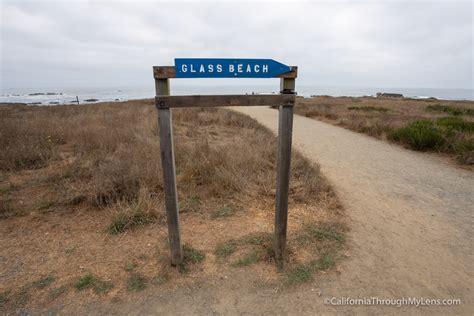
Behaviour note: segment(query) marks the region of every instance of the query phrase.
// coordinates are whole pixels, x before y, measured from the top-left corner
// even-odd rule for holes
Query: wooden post
[[[295,79],[297,75],[297,66],[292,66],[290,71],[274,75],[280,79],[280,95],[270,96],[250,95],[242,96],[231,95],[223,96],[180,96],[170,97],[169,78],[183,78],[187,76],[177,76],[175,66],[153,66],[156,89],[156,96],[155,100],[158,113],[158,117],[165,198],[170,243],[171,261],[172,265],[178,265],[182,263],[183,257],[180,238],[179,223],[173,142],[171,107],[222,106],[279,105],[278,153],[277,170],[276,204],[275,221],[275,255],[277,266],[279,271],[283,270],[286,254],[287,225],[288,215],[288,199],[290,172],[293,116],[293,106],[295,102]]]
[[[161,107],[157,104],[160,145],[162,167],[165,196],[165,200],[170,248],[171,264],[175,266],[181,264],[183,259],[180,236],[179,221],[179,216],[175,170],[174,147],[173,142],[172,119],[172,114],[170,108],[165,108]],[[155,79],[156,95],[170,95],[169,79]]]
[[[276,188],[275,235],[275,256],[278,270],[282,271],[284,267],[284,263],[286,255],[287,224],[288,214],[288,198],[290,171],[292,136],[293,114],[293,106],[285,105],[279,105],[279,112],[278,139],[277,181]],[[280,89],[280,93],[285,94],[295,94],[295,78],[285,78],[281,80]]]

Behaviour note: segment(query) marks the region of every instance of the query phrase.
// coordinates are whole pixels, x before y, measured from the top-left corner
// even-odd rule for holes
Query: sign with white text
[[[291,67],[288,66],[271,59],[226,59],[204,58],[176,58],[175,60],[176,78],[272,78],[291,71]]]

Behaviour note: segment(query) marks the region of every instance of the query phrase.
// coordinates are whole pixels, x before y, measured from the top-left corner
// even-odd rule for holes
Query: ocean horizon
[[[138,99],[153,98],[155,94],[153,86],[145,87],[88,87],[74,88],[68,87],[46,88],[5,88],[0,91],[0,103],[23,103],[35,105],[55,105],[76,103],[77,97],[80,103],[91,103],[100,102],[123,101]],[[310,85],[297,85],[298,96],[309,97],[316,95],[326,95],[335,97],[346,96],[352,97],[375,96],[379,92],[402,94],[404,97],[422,99],[431,97],[442,100],[474,100],[474,89],[468,89],[411,88],[355,87],[337,87]],[[200,94],[204,95],[217,94],[257,94],[278,93],[278,85],[203,85],[184,85],[176,84],[171,87],[171,95],[195,95]]]

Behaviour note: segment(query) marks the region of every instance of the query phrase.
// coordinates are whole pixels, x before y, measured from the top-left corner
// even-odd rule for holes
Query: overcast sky
[[[222,57],[273,58],[286,64],[299,66],[299,83],[330,86],[389,87],[473,88],[473,10],[471,1],[395,1],[257,2],[211,2],[103,1],[43,1],[1,0],[1,84],[3,88],[20,87],[38,87],[151,85],[152,81],[152,65],[172,65],[175,57]]]

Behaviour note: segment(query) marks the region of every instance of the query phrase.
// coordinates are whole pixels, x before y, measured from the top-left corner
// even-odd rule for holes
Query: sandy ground
[[[81,306],[81,313],[117,313],[135,315],[151,314],[168,315],[212,314],[238,315],[259,315],[374,314],[454,314],[467,315],[473,312],[473,275],[472,271],[473,253],[472,239],[473,235],[474,175],[434,156],[415,152],[309,118],[294,116],[294,143],[307,157],[320,163],[323,172],[334,186],[350,216],[351,226],[348,258],[343,262],[338,271],[318,276],[312,283],[295,287],[280,287],[269,280],[259,279],[244,270],[230,270],[228,276],[209,280],[197,280],[191,286],[146,293],[108,306]],[[400,307],[372,306],[331,306],[324,302],[333,297],[396,299],[406,297],[441,299],[459,298],[463,301],[461,306],[404,306]],[[238,108],[274,131],[277,125],[278,112],[267,108]],[[61,306],[60,312],[78,312],[78,306]]]

